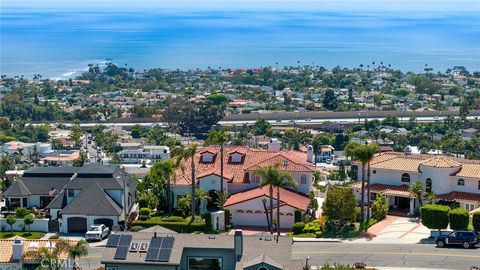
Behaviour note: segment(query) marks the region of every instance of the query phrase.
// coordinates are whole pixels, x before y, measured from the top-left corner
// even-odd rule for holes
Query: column
[[[415,198],[410,198],[410,209],[409,214],[410,216],[414,215],[414,214]]]

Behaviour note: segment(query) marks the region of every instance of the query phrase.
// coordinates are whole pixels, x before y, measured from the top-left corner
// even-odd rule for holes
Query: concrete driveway
[[[354,242],[362,242],[369,243],[367,242],[377,243],[408,244],[420,243],[421,240],[430,237],[430,230],[421,224],[421,222],[416,218],[392,216],[387,216],[385,219],[369,228],[363,236],[351,241]]]

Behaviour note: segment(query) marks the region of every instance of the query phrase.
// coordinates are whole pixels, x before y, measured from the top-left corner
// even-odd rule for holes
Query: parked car
[[[104,239],[105,238],[107,238],[110,232],[109,228],[103,224],[93,224],[95,225],[91,225],[89,229],[86,233],[85,236],[85,240],[89,241],[91,240],[95,240],[100,241]]]
[[[282,122],[282,120],[281,119],[277,119],[276,122]]]
[[[476,244],[480,243],[480,235],[475,231],[453,231],[453,232],[447,235],[440,235],[435,238],[435,241],[438,247],[445,247],[449,245],[454,245],[461,246],[464,248],[469,248],[476,245]]]

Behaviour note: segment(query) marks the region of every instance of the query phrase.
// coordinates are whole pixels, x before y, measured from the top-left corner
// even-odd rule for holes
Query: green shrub
[[[171,216],[169,217],[165,217],[161,219],[161,221],[168,222],[183,222],[186,220],[183,217],[179,216]]]
[[[304,228],[305,228],[305,223],[301,222],[297,222],[293,224],[292,230],[294,234],[300,234],[302,233]]]
[[[144,221],[140,220],[136,220],[138,221],[133,222],[133,226],[141,226],[146,228],[151,227],[157,225],[167,228],[180,233],[192,233],[198,231],[205,232],[206,230],[206,225],[204,222],[200,222],[196,221],[197,222],[191,223],[186,220],[182,222],[174,222],[154,221],[148,220]]]
[[[144,193],[142,194],[141,194],[138,200],[139,206],[141,208],[148,208],[149,206],[150,199],[148,195]]]
[[[450,208],[447,206],[432,204],[423,206],[420,210],[421,220],[423,225],[430,229],[446,229],[449,223],[449,212]]]
[[[301,210],[297,209],[296,209],[294,213],[295,224],[297,222],[302,222],[302,214]]]
[[[449,218],[450,228],[453,230],[458,230],[467,229],[469,224],[469,213],[466,209],[460,208],[454,208],[456,209],[452,209],[449,213]]]
[[[143,215],[139,215],[138,219],[142,221],[145,221],[149,219],[149,216]],[[133,225],[135,222],[135,221],[131,224]]]
[[[324,225],[320,223],[320,220],[316,219],[306,224],[303,230],[304,233],[315,233],[319,231],[322,231],[322,225]]]
[[[140,209],[139,214],[141,216],[148,216],[146,217],[150,216],[151,210],[149,208],[145,207],[144,207]]]
[[[480,211],[476,211],[478,212],[474,212],[472,216],[472,222],[474,229],[478,232],[480,232]]]
[[[16,211],[16,217],[19,218],[23,218],[31,212],[28,209],[24,208],[17,208]]]
[[[224,209],[225,213],[225,227],[226,229],[230,227],[231,223],[231,213],[229,209],[227,208]]]
[[[50,236],[49,239],[53,240],[58,239],[61,237],[57,234],[54,234]]]
[[[317,238],[321,238],[322,236],[322,231],[318,231],[316,232],[315,233],[315,237]]]
[[[388,210],[387,197],[379,194],[375,200],[372,205],[372,217],[377,220],[381,220],[386,217]]]

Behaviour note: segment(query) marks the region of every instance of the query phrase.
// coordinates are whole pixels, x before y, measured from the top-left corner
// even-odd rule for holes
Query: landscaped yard
[[[12,232],[14,233],[8,232],[0,232],[0,239],[6,239],[11,238],[15,236],[19,236],[26,239],[38,239],[44,236],[45,234],[46,233],[40,232],[30,232],[32,233],[26,232]]]

